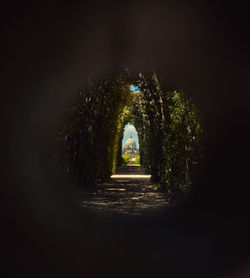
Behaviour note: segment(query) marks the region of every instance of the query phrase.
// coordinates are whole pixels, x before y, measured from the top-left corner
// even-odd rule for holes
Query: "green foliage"
[[[98,79],[90,79],[86,87],[79,93],[74,101],[69,108],[65,116],[64,124],[58,133],[57,144],[57,158],[62,162],[64,171],[75,187],[82,186],[86,186],[90,187],[110,177],[117,165],[117,160],[121,135],[124,123],[127,118],[129,113],[126,108],[130,103],[132,98],[132,94],[130,90],[130,84],[128,80],[129,75],[126,70],[109,73]]]
[[[129,157],[125,155],[123,155],[122,158],[122,164],[128,164],[129,162]]]
[[[139,155],[135,154],[128,154],[121,156],[125,158],[127,162],[126,164],[139,164],[141,163],[136,163],[136,158],[138,161]]]
[[[140,156],[138,156],[137,158],[136,156],[135,163],[136,164],[140,164]]]
[[[165,192],[169,200],[173,200],[179,197],[189,190],[192,182],[198,173],[199,164],[202,159],[203,134],[202,127],[198,110],[192,101],[184,96],[182,91],[167,87],[164,80],[159,81],[156,74],[145,76],[131,74],[126,70],[109,73],[98,79],[90,79],[87,85],[77,96],[66,113],[64,124],[58,132],[56,154],[57,159],[62,162],[64,171],[75,187],[84,186],[90,187],[97,183],[109,178],[119,165],[129,163],[129,156],[121,156],[122,138],[124,126],[129,122],[134,124],[138,133],[140,148],[140,157],[136,158],[136,163],[141,164],[147,173],[151,173],[153,182],[160,184],[161,189]],[[141,91],[134,94],[129,90],[132,83]]]
[[[134,81],[136,86],[140,89],[140,93],[135,94],[132,111],[133,118],[133,122],[138,132],[140,148],[141,163],[146,171],[152,175],[152,180],[160,185],[161,189],[165,192],[169,200],[173,200],[179,197],[188,191],[193,180],[197,176],[202,153],[202,127],[199,114],[197,108],[191,100],[184,97],[182,91],[174,89],[168,88],[163,81],[159,82],[155,73],[154,75],[145,77],[141,74]]]

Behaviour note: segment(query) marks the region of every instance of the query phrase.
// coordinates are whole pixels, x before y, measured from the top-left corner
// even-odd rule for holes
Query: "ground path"
[[[150,175],[145,175],[141,167],[137,165],[130,166],[123,166],[118,169],[116,175],[111,176],[111,180],[98,186],[96,191],[92,192],[86,192],[82,193],[82,207],[86,208],[94,212],[105,215],[114,215],[118,214],[129,215],[139,215],[150,212],[151,213],[157,212],[167,204],[163,194],[159,192],[150,180]]]

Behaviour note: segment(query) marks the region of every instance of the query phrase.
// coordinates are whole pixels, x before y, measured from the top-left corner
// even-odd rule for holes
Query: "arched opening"
[[[139,165],[140,164],[140,160],[139,143],[138,134],[135,127],[131,124],[127,124],[124,129],[122,144],[122,160],[123,164],[130,165],[137,164]]]

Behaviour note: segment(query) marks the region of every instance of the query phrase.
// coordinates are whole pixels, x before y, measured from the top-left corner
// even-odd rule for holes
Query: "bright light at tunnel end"
[[[119,178],[132,178],[130,179],[139,178],[150,179],[151,177],[151,175],[112,175],[111,177],[112,179]]]

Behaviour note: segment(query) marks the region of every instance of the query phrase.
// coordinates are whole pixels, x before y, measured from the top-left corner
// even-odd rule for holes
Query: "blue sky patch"
[[[138,87],[137,87],[133,85],[130,86],[130,87],[133,92],[139,92],[139,91]]]

